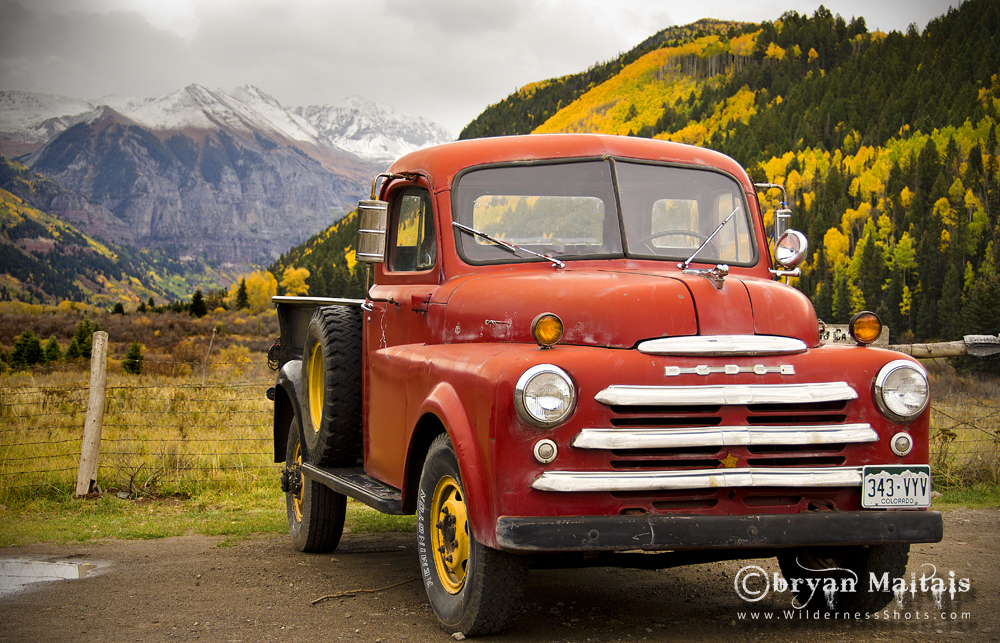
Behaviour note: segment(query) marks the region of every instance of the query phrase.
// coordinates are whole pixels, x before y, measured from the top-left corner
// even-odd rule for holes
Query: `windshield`
[[[742,189],[732,178],[714,171],[621,161],[595,160],[580,162],[493,167],[470,171],[459,178],[455,192],[454,213],[458,222],[496,238],[539,253],[566,260],[600,258],[629,257],[686,261],[730,214],[736,214],[697,255],[692,263],[724,263],[752,266],[757,257]],[[455,233],[460,254],[471,263],[504,263],[542,260],[524,253],[520,257],[479,236]],[[619,188],[616,195],[614,173]]]

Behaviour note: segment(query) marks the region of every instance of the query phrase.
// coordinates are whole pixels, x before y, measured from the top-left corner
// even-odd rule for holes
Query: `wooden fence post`
[[[106,370],[107,362],[108,332],[98,331],[93,334],[92,342],[91,371],[88,404],[81,450],[81,455],[75,496],[80,497],[99,490],[97,483],[98,460],[106,397],[107,374]]]

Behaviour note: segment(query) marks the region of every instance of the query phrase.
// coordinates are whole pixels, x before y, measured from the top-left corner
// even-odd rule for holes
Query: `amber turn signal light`
[[[550,348],[557,343],[563,337],[563,324],[560,318],[556,315],[552,313],[542,313],[535,318],[532,323],[531,328],[532,335],[540,347],[545,348]]]
[[[867,345],[877,340],[881,333],[882,329],[882,323],[879,317],[874,313],[867,311],[863,311],[856,314],[852,319],[849,326],[849,331],[851,336],[858,344]]]

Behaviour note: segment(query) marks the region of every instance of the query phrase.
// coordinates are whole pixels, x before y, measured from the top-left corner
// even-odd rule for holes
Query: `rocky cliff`
[[[368,195],[372,177],[387,166],[389,155],[450,139],[448,132],[421,119],[379,109],[365,102],[366,114],[379,116],[382,127],[357,127],[362,115],[358,109],[286,109],[261,90],[248,85],[228,93],[193,85],[158,99],[109,98],[86,112],[87,101],[0,91],[0,149],[67,189],[58,197],[36,206],[47,211],[57,210],[88,234],[161,251],[177,259],[197,258],[225,264],[269,264],[285,251],[336,221]],[[333,143],[333,129],[351,152]],[[337,125],[337,113],[354,123]],[[322,133],[309,116],[327,130]],[[375,148],[380,154],[364,153]]]

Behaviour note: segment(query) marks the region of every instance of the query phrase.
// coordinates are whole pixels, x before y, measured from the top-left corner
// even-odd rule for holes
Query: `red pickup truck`
[[[641,138],[567,134],[479,139],[433,147],[405,155],[374,181],[371,199],[360,202],[357,259],[369,263],[371,285],[365,300],[276,296],[281,335],[274,403],[275,462],[285,462],[282,480],[292,541],[303,552],[329,551],[340,542],[348,496],[390,514],[416,514],[419,560],[430,603],[445,630],[471,635],[501,631],[520,613],[526,571],[532,567],[579,566],[665,567],[716,560],[776,556],[798,602],[828,603],[816,583],[848,573],[860,581],[857,592],[836,595],[837,609],[878,610],[891,600],[890,582],[865,592],[868,575],[903,577],[910,543],[941,540],[942,515],[930,510],[928,379],[922,365],[909,357],[870,346],[882,329],[874,313],[859,313],[850,324],[854,345],[821,345],[819,319],[807,297],[780,280],[795,273],[807,250],[804,235],[785,228],[788,210],[778,211],[776,238],[769,244],[757,191],[781,187],[755,184],[733,159],[706,149]]]

